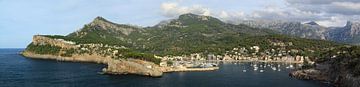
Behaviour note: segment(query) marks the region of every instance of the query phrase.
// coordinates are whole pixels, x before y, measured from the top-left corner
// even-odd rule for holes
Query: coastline
[[[135,59],[120,60],[109,58],[111,57],[104,57],[96,55],[90,55],[86,54],[82,55],[75,55],[71,57],[66,57],[51,55],[36,54],[31,52],[26,51],[20,52],[20,55],[24,56],[25,58],[36,59],[52,60],[70,62],[80,62],[93,63],[104,64],[108,66],[102,69],[102,74],[111,74],[116,75],[125,74],[130,74],[146,76],[155,77],[160,77],[164,74],[162,73],[179,72],[187,72],[206,71],[213,71],[219,69],[219,67],[198,68],[182,68],[164,67],[160,67],[160,66],[153,63]]]
[[[47,59],[59,61],[74,62],[80,62],[93,63],[104,64],[108,66],[104,68],[102,70],[104,75],[105,74],[112,74],[116,75],[123,74],[131,74],[147,76],[154,77],[160,77],[164,74],[162,73],[179,72],[191,72],[212,71],[217,70],[220,68],[218,67],[196,68],[190,68],[184,67],[186,68],[165,67],[157,65],[153,63],[140,60],[132,59],[128,59],[126,60],[122,59],[116,60],[118,59],[113,59],[109,57],[104,57],[97,55],[91,55],[87,54],[79,55],[75,55],[71,57],[67,57],[51,55],[36,54],[28,51],[24,51],[20,53],[20,54],[27,58],[40,59]],[[198,61],[192,61],[195,62],[258,62],[279,63],[293,63],[298,64],[303,62],[295,61],[274,61],[254,60],[200,60]]]
[[[272,61],[258,60],[200,60],[196,62],[257,62],[272,63],[289,63],[300,64],[304,62],[296,61]]]
[[[36,59],[42,59],[53,60],[69,62],[80,62],[93,63],[104,64],[108,66],[102,69],[104,73],[111,74],[135,74],[147,76],[156,77],[160,77],[162,74],[162,72],[158,70],[156,69],[158,68],[144,68],[142,67],[148,66],[152,66],[156,67],[156,65],[152,63],[148,63],[144,64],[137,62],[134,61],[136,60],[118,60],[107,57],[103,57],[96,55],[87,55],[89,54],[81,55],[77,55],[70,57],[64,57],[60,56],[48,55],[37,54],[30,52],[25,51],[21,52],[21,55],[27,58]]]

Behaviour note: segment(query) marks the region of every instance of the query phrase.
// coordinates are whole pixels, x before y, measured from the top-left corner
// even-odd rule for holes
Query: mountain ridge
[[[313,21],[306,23],[297,22],[279,21],[275,21],[267,20],[269,21],[253,20],[244,20],[239,23],[239,24],[243,24],[258,28],[268,28],[272,30],[280,32],[282,34],[290,35],[299,37],[303,38],[314,39],[318,39],[334,41],[342,43],[353,44],[360,44],[360,40],[358,40],[360,36],[360,23],[358,22],[352,22],[348,21],[346,25],[342,27],[325,27],[320,25]]]

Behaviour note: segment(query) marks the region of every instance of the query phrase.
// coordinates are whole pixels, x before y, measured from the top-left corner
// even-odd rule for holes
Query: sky
[[[235,23],[240,20],[273,20],[296,21],[302,22],[315,21],[323,26],[332,27],[337,26],[337,27],[345,25],[346,21],[355,21],[360,19],[360,0],[0,0],[0,48],[25,48],[31,41],[33,35],[44,34],[66,35],[81,28],[86,24],[90,22],[97,16],[101,16],[113,22],[123,24],[129,24],[143,26],[152,26],[163,20],[173,19],[182,14],[189,13],[212,16],[220,19],[226,22]]]

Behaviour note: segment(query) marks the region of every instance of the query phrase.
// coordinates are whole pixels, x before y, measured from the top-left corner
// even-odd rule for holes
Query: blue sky
[[[40,34],[51,34],[66,35],[81,28],[85,24],[89,23],[97,16],[101,16],[116,23],[127,24],[133,24],[143,26],[152,26],[163,20],[174,18],[178,15],[190,12],[205,15],[215,16],[225,21],[230,20],[237,21],[235,20],[256,19],[267,19],[271,20],[275,17],[280,17],[274,19],[291,20],[295,19],[301,21],[307,21],[314,20],[318,21],[325,26],[334,23],[338,23],[339,25],[348,19],[353,19],[358,17],[357,12],[358,8],[351,8],[347,14],[340,14],[335,11],[323,12],[318,12],[301,8],[302,5],[318,6],[316,4],[312,4],[299,2],[295,2],[300,0],[0,0],[0,48],[25,48],[31,41],[33,35]],[[337,5],[353,3],[354,6],[359,6],[358,2],[350,0],[343,0],[350,3],[331,3],[328,5]],[[298,15],[305,15],[305,17],[298,17]],[[336,20],[341,18],[346,18],[343,20]],[[325,2],[330,0],[319,0]],[[306,2],[307,0],[302,0]],[[296,7],[295,5],[300,5]]]

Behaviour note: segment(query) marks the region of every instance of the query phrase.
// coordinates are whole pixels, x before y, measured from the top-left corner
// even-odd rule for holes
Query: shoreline
[[[187,72],[206,71],[213,71],[219,69],[219,67],[199,68],[184,68],[178,69],[180,68],[166,67],[161,67],[152,63],[147,62],[145,61],[133,59],[125,60],[118,60],[106,57],[103,57],[95,55],[78,55],[70,57],[66,57],[51,55],[36,54],[31,52],[27,52],[23,51],[18,54],[26,58],[33,59],[48,60],[52,60],[64,62],[71,62],[86,63],[90,63],[103,64],[108,66],[103,68],[101,73],[104,74],[118,75],[121,74],[127,75],[131,74],[143,76],[157,77],[161,77],[162,73],[179,72]],[[127,66],[125,70],[124,70],[123,66]],[[147,66],[151,66],[153,68],[147,68]],[[129,69],[128,71],[126,70]]]
[[[19,54],[27,58],[34,59],[52,60],[68,62],[92,63],[103,64],[108,66],[104,68],[103,69],[103,74],[115,74],[113,75],[122,74],[131,74],[149,76],[154,77],[158,77],[162,76],[162,73],[179,72],[195,72],[210,71],[214,71],[219,69],[219,67],[215,67],[199,68],[186,68],[188,67],[182,68],[176,68],[168,66],[166,67],[162,67],[158,65],[144,61],[138,60],[116,60],[111,58],[98,56],[99,55],[77,55],[70,57],[66,57],[51,55],[47,55],[37,54],[30,52],[29,52],[24,51]],[[258,62],[279,63],[293,63],[298,64],[303,62],[285,61],[273,61],[253,60],[200,60],[198,61],[190,61],[193,62]],[[121,67],[129,65],[129,63],[131,68],[130,68],[126,68],[125,72],[124,73],[124,69],[118,67]],[[131,70],[133,71],[126,72],[127,69]],[[150,66],[153,68],[148,68],[146,67]],[[134,72],[133,68],[136,68]],[[136,67],[133,66],[138,66]]]
[[[174,68],[170,70],[166,71],[165,72],[165,73],[178,72],[197,72],[210,71],[214,71],[219,69],[219,67],[209,67],[205,68],[184,68],[176,69]]]
[[[304,62],[292,61],[271,61],[257,60],[201,60],[197,61],[190,61],[193,62],[257,62],[272,63],[287,63],[300,64]]]

